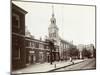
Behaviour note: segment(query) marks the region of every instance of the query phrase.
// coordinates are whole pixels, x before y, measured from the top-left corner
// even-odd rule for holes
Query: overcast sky
[[[53,4],[54,6],[54,12],[56,20],[56,25],[58,26],[59,30],[59,36],[62,38],[67,41],[72,41],[73,39],[73,43],[77,45],[78,44],[88,44],[93,43],[94,45],[95,41],[95,7],[91,6],[85,6],[69,5],[57,4]],[[22,8],[28,12],[26,16],[26,25],[28,29],[31,33],[33,35],[34,35],[36,39],[39,39],[40,37],[45,38],[46,35],[48,35],[48,28],[50,24],[50,20],[52,13],[52,4],[39,3],[27,2],[13,2],[13,3]]]

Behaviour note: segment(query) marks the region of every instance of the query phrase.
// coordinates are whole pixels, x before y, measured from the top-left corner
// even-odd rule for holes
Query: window
[[[43,62],[43,52],[39,52],[39,61],[42,62]]]
[[[20,59],[20,53],[21,49],[19,48],[15,48],[13,52],[13,55],[14,59]]]
[[[54,19],[53,22],[54,24]]]
[[[25,41],[26,45],[26,47],[29,47],[30,45],[30,41],[26,40],[28,41]]]
[[[39,48],[39,43],[35,42],[35,44],[34,42],[35,48]]]
[[[20,28],[20,19],[19,15],[18,15],[14,13],[12,15],[12,26],[18,28]]]
[[[32,47],[34,47],[34,42],[32,42]]]
[[[29,47],[33,46],[32,45],[31,40],[30,43]]]
[[[39,48],[42,49],[44,48],[44,45],[41,43],[39,43]]]
[[[44,45],[44,49],[48,48],[46,47],[48,46]]]

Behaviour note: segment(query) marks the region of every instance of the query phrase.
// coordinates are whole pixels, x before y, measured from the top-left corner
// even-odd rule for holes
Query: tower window
[[[54,21],[53,22],[54,24]]]

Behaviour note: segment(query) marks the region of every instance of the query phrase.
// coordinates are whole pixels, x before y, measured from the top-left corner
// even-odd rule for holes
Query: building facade
[[[48,62],[49,60],[49,50],[47,42],[46,44],[45,41],[43,41],[35,39],[28,37],[25,38],[25,42],[26,54],[27,54],[26,57],[26,63],[28,64],[32,64],[39,63]]]
[[[45,40],[44,42],[40,37],[40,40],[35,39],[33,35],[33,39],[32,36],[28,30],[26,28],[26,33],[28,33],[24,36],[27,36],[25,38],[25,42],[26,56],[26,64],[33,64],[37,63],[50,62],[50,50],[49,43]],[[58,57],[58,52],[59,50],[58,49],[59,47],[55,45],[56,51],[52,51],[52,61],[56,61],[59,60]]]
[[[26,60],[25,55],[26,57],[25,44],[24,46],[25,38],[25,15],[28,13],[26,11],[19,7],[14,4],[12,4],[12,35],[11,33],[12,37],[12,69],[15,69],[20,68],[25,66]]]

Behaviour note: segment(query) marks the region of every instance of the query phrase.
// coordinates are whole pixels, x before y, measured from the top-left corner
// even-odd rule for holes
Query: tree
[[[79,50],[75,47],[73,47],[69,49],[68,52],[68,56],[73,57],[78,57],[79,55]]]
[[[94,47],[93,52],[93,57],[96,58],[96,49]]]
[[[50,63],[51,65],[53,61],[52,56],[53,58],[52,54],[53,55],[52,51],[54,50],[55,51],[56,50],[54,45],[54,41],[52,40],[47,40],[46,38],[46,41],[48,44],[50,51]]]
[[[85,47],[82,51],[82,57],[85,57],[90,58],[92,54],[91,55],[91,51],[86,49]]]

